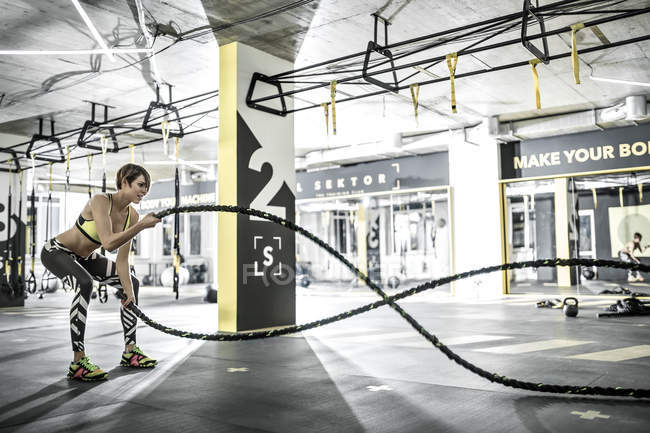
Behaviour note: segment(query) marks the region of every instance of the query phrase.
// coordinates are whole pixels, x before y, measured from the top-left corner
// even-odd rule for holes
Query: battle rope
[[[174,213],[199,212],[228,212],[259,217],[279,224],[310,239],[340,261],[376,293],[381,296],[381,300],[326,318],[300,325],[295,325],[264,331],[256,331],[232,334],[228,333],[205,334],[182,331],[167,327],[150,319],[132,302],[128,307],[139,318],[151,327],[167,334],[192,339],[218,341],[235,341],[265,338],[289,334],[307,330],[349,318],[385,305],[388,305],[399,313],[415,330],[430,342],[450,359],[464,368],[492,382],[506,386],[530,391],[571,394],[590,395],[619,396],[642,398],[650,398],[650,389],[641,389],[614,387],[598,387],[574,385],[559,385],[529,382],[506,377],[484,370],[459,356],[446,346],[434,335],[430,333],[399,305],[394,301],[458,280],[482,274],[498,271],[535,267],[574,266],[596,266],[645,271],[650,272],[650,266],[636,263],[629,263],[607,260],[579,259],[546,259],[490,266],[430,281],[399,293],[389,296],[363,273],[337,251],[315,235],[290,221],[258,210],[226,205],[199,205],[172,208],[156,213],[156,217],[161,219]]]

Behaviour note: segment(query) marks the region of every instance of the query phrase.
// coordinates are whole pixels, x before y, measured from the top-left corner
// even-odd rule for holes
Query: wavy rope
[[[395,301],[458,280],[478,275],[497,271],[536,267],[573,266],[595,266],[635,270],[650,272],[648,265],[607,260],[577,259],[545,259],[491,266],[469,271],[430,281],[415,287],[390,296],[338,252],[322,240],[305,229],[285,219],[257,210],[235,206],[219,205],[198,205],[167,209],[157,213],[155,217],[162,218],[174,213],[199,212],[229,212],[259,217],[279,224],[310,239],[339,260],[370,288],[383,299],[327,318],[300,325],[296,325],[265,331],[256,331],[240,333],[224,333],[206,334],[182,331],[159,324],[148,317],[135,305],[129,303],[129,308],[148,325],[167,334],[192,339],[218,341],[238,341],[273,337],[304,331],[352,317],[387,304],[396,311],[421,335],[430,342],[451,360],[466,369],[492,382],[506,386],[530,391],[569,394],[617,396],[644,398],[650,397],[650,389],[638,389],[630,388],[547,384],[518,380],[487,371],[462,358],[425,329]]]

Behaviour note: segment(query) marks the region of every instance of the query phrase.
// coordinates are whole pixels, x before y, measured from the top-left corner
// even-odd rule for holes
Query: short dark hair
[[[641,233],[637,232],[635,232],[634,235],[634,237],[638,237],[641,241],[642,237]]]
[[[149,174],[146,169],[139,165],[130,163],[127,163],[121,167],[118,171],[116,175],[116,186],[119,191],[121,189],[122,181],[125,180],[130,185],[137,178],[141,175],[145,178],[147,189],[149,189],[151,184],[151,179]]]

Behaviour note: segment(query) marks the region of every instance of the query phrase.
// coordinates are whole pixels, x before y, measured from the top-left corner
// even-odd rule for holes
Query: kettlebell
[[[564,307],[563,308],[564,314],[568,317],[576,317],[578,314],[578,301],[576,298],[572,297],[568,297],[564,299],[563,303]]]

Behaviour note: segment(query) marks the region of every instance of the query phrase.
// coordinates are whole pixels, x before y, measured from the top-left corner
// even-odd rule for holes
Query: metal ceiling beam
[[[405,45],[422,41],[473,28],[506,20],[519,19],[523,18],[523,11],[474,23],[435,33],[414,38],[390,44],[383,48],[390,49]],[[307,70],[350,59],[357,57],[365,56],[366,50],[355,53],[313,64],[292,70],[279,73],[269,77],[271,79],[277,79],[284,76],[293,74]],[[538,11],[544,11],[573,3],[578,3],[578,0],[562,0],[548,5],[537,8]],[[600,2],[597,0],[580,3],[593,4]]]
[[[262,102],[306,92],[327,87],[330,83],[325,83],[282,92],[276,94],[258,98],[251,98],[250,105],[257,105]],[[442,55],[397,66],[366,73],[368,77],[388,73],[429,63],[445,60],[446,56]],[[585,22],[585,28],[623,19],[650,12],[650,6],[621,14]],[[458,51],[458,56],[470,55],[511,45],[515,45],[522,42],[521,38],[517,38],[476,48]],[[572,31],[569,25],[561,28],[526,37],[526,40],[533,40]],[[484,73],[516,67],[529,63],[526,61],[503,66],[486,71],[476,71],[480,73]],[[373,93],[345,99],[336,102],[347,101],[387,93],[383,91]],[[363,78],[362,74],[337,80],[337,84],[353,81]],[[286,111],[290,113],[320,106],[319,103],[312,106]],[[449,79],[446,77],[440,80],[425,81],[418,84],[422,85],[430,84],[434,82],[443,81]],[[476,73],[458,74],[455,78],[471,75],[476,75]],[[267,79],[272,80],[273,78],[287,75],[287,73],[281,73]],[[622,44],[634,43],[636,39],[626,41]],[[602,45],[597,49],[603,49],[610,46]],[[400,86],[399,91],[409,87],[407,86]],[[621,42],[611,46],[621,46]],[[560,57],[552,56],[557,58],[566,57],[561,54]],[[483,22],[478,25],[486,24]]]
[[[578,54],[584,54],[634,43],[642,42],[650,39],[650,34],[643,36],[593,47],[578,50]],[[478,70],[455,75],[455,79],[484,74],[491,72],[525,66],[529,66],[528,60],[499,66],[494,66],[489,70]],[[336,100],[336,104],[344,102],[361,99],[368,97],[391,93],[385,90],[375,92],[353,97]],[[421,86],[449,81],[447,76],[442,78],[420,82],[419,85]],[[321,107],[320,103],[287,111],[288,114],[313,108]],[[570,52],[550,56],[548,60],[555,60],[572,56]],[[409,85],[399,86],[399,90],[409,89]]]
[[[377,67],[447,42],[436,41],[423,49],[418,47],[413,52],[402,54],[374,65],[362,74],[343,77],[336,80],[338,84],[352,84],[359,79],[392,73],[409,68],[417,68],[429,63],[425,69],[446,59],[444,55],[379,69]],[[532,35],[482,46],[477,45],[521,23],[515,23],[465,47],[458,51],[458,56],[471,55],[508,46],[570,32],[572,27],[566,26]],[[469,35],[478,32],[477,28],[488,29],[497,25],[507,24],[508,20],[517,19],[525,20],[523,12],[487,20],[446,31],[423,36],[387,45],[387,47],[395,47],[448,35],[454,39],[468,35],[458,36],[454,33],[471,29],[467,34]],[[251,108],[268,109],[259,103],[328,87],[330,82],[316,82],[312,85],[287,91],[279,90],[277,93],[257,98],[251,97],[247,102]],[[307,72],[311,69],[366,55],[365,51],[277,74],[265,79],[277,83],[290,82],[290,76],[299,72]],[[635,9],[626,9],[622,11],[613,11],[617,14],[584,22],[586,28],[625,19],[650,12],[650,7]],[[577,1],[563,1],[537,8],[535,12],[556,13],[561,15],[563,12],[553,8],[564,6],[582,7],[592,5],[602,4],[602,1]],[[528,65],[528,60],[495,67],[488,70],[481,70],[455,75],[455,78],[459,78]],[[640,37],[580,50],[579,53],[586,53],[646,40],[646,37]],[[384,89],[376,92],[339,99],[335,102],[345,102],[390,93]],[[297,74],[295,78],[308,76],[323,75],[335,76],[336,71]],[[311,104],[305,107],[285,111],[284,115],[322,106],[319,104]],[[407,89],[409,85],[400,85],[415,74],[412,74],[398,82],[395,91]],[[437,79],[419,82],[420,86],[448,80],[449,76]],[[570,52],[550,56],[550,60],[570,56]],[[254,89],[255,79],[252,79],[250,89]],[[349,73],[357,71],[346,70],[338,73]]]

